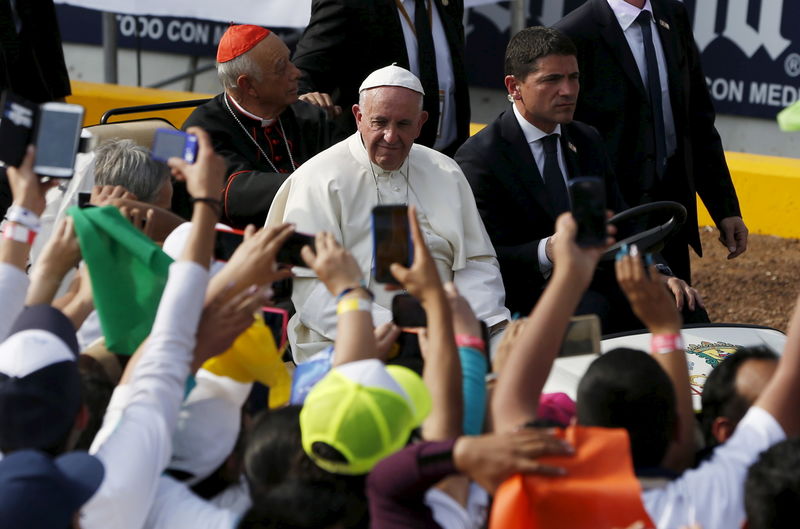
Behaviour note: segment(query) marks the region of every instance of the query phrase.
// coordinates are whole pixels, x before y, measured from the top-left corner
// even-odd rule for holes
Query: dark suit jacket
[[[279,143],[276,150],[281,160],[273,157],[273,161],[280,172],[275,172],[252,141],[253,137],[258,138],[259,145],[268,153],[272,151],[258,123],[231,107],[247,130],[247,135],[231,116],[224,103],[224,92],[196,108],[183,125],[184,130],[191,126],[203,127],[209,134],[215,151],[226,159],[228,176],[223,195],[223,221],[236,228],[243,228],[250,224],[262,226],[276,192],[292,172],[290,161],[286,156],[284,144]],[[297,101],[282,112],[280,117],[296,167],[332,145],[331,137],[332,127],[323,110],[308,103]]]
[[[527,142],[513,112],[510,108],[485,128],[467,140],[457,152],[455,157],[471,185],[479,211],[498,256],[506,292],[506,305],[513,312],[527,314],[538,299],[546,280],[539,270],[537,249],[540,240],[554,234],[556,216],[551,208],[544,183]],[[617,211],[626,209],[601,139],[594,128],[578,122],[562,125],[561,145],[569,178],[581,176],[598,176],[605,180],[608,208]]]
[[[396,62],[400,67],[409,68],[409,62],[399,14],[394,0],[314,0],[309,23],[295,51],[293,62],[303,73],[300,83],[300,94],[315,91],[330,93],[335,103],[342,106],[343,114],[339,121],[337,136],[342,139],[356,130],[351,108],[358,100],[358,88],[366,77],[373,71]],[[441,18],[450,49],[454,73],[457,138],[450,154],[468,137],[470,113],[468,88],[464,62],[463,0],[451,0],[444,5],[442,0],[434,0]],[[430,105],[426,102],[429,119],[416,142],[430,147],[434,144],[439,111],[438,104]]]
[[[624,35],[606,0],[587,0],[584,4],[566,16],[554,26],[572,38],[577,47],[581,86],[575,118],[596,127],[602,136],[626,202],[632,206],[655,200],[673,200],[685,205],[688,214],[686,223],[676,241],[689,243],[701,256],[700,240],[698,236],[695,193],[699,194],[714,220],[718,222],[725,217],[740,215],[739,205],[725,160],[720,138],[714,126],[715,113],[708,93],[688,15],[683,4],[676,0],[651,0],[659,35],[663,46],[667,64],[669,86],[678,144],[663,181],[648,198],[644,183],[654,179],[655,145],[652,130],[653,116],[641,77]]]

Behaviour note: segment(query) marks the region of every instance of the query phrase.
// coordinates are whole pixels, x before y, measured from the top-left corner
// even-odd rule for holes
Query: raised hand
[[[462,437],[457,440],[453,450],[453,456],[456,468],[461,472],[468,475],[489,492],[494,492],[501,483],[513,475],[519,473],[559,476],[567,474],[564,469],[540,463],[537,459],[544,456],[559,456],[572,455],[575,451],[569,443],[554,436],[552,430],[538,429],[523,429],[518,431]]]
[[[442,293],[442,283],[433,259],[430,254],[418,223],[415,206],[411,205],[408,209],[409,224],[414,248],[414,259],[410,269],[394,262],[391,267],[392,274],[408,292],[417,298],[423,305]]]
[[[301,250],[301,255],[308,266],[316,273],[318,278],[323,282],[328,290],[333,296],[337,296],[347,289],[357,287],[362,279],[362,273],[357,262],[350,252],[341,246],[330,232],[321,232],[316,235],[315,242],[316,253],[308,245]]]
[[[655,266],[645,269],[640,255],[635,250],[626,255],[621,255],[615,264],[617,279],[620,286],[630,303],[634,313],[646,326],[654,334],[675,334],[680,332],[681,324],[681,317],[675,305],[665,284]]]
[[[35,155],[35,148],[29,145],[22,162],[18,168],[10,166],[7,169],[7,175],[13,198],[13,203],[31,211],[37,215],[41,216],[46,206],[45,194],[48,189],[57,184],[53,181],[46,183],[40,183],[39,177],[33,171],[33,167]]]
[[[225,161],[220,155],[216,154],[211,144],[210,138],[204,130],[198,127],[190,127],[186,132],[196,135],[198,140],[198,153],[195,161],[192,165],[182,159],[175,157],[168,159],[168,165],[176,179],[186,182],[188,192],[194,198],[206,198],[217,199],[221,196],[226,169]]]

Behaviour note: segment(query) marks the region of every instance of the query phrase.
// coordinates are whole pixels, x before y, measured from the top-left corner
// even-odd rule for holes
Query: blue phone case
[[[191,164],[195,162],[198,148],[197,136],[180,131],[164,128],[156,130],[151,151],[151,157],[156,160],[165,162],[172,157],[177,157],[182,159]]]

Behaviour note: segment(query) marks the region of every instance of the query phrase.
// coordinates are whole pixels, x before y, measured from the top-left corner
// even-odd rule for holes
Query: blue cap
[[[8,338],[0,344],[0,448],[7,451],[32,448],[49,449],[61,442],[71,429],[81,405],[80,378],[77,365],[78,345],[73,325],[63,313],[47,305],[36,305],[24,309],[13,325]]]
[[[75,514],[96,492],[103,480],[104,467],[98,459],[84,452],[71,452],[54,459],[42,452],[31,450],[24,450],[7,455],[0,463],[0,518],[4,527],[16,527],[30,529],[65,529],[69,527]]]

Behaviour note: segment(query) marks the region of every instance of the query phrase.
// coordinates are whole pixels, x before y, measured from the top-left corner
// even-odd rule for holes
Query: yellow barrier
[[[72,80],[71,84],[73,94],[67,98],[67,102],[82,105],[86,110],[84,120],[84,126],[98,124],[103,113],[113,108],[206,98],[214,96],[210,94],[204,94],[117,85],[94,83]],[[122,116],[112,117],[111,122],[130,119],[137,119],[156,116],[165,118],[179,128],[193,109],[186,109],[162,111],[155,113],[145,113]]]
[[[734,152],[726,152],[726,157],[738,195],[743,217],[750,231],[754,233],[775,235],[782,237],[800,238],[800,164],[800,159],[766,156]],[[698,199],[699,225],[713,225],[711,218]]]
[[[785,237],[800,238],[800,159],[785,158],[730,152],[725,153],[737,191],[745,221],[751,232]],[[97,124],[103,113],[111,108],[204,98],[213,95],[85,82],[72,80],[73,95],[68,98],[69,102],[83,105],[86,109],[85,125]],[[141,118],[156,115],[167,119],[179,128],[193,109],[184,109],[111,118],[115,120]],[[713,225],[711,218],[698,198],[699,221],[701,225]],[[483,128],[486,124],[471,123],[470,134],[474,134]]]

